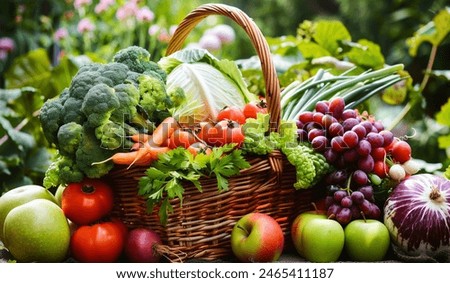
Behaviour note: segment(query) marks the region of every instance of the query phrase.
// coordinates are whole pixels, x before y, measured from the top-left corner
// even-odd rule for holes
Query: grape
[[[359,139],[363,139],[366,135],[366,129],[360,124],[358,124],[354,126],[351,130],[351,131],[355,132],[358,136]]]
[[[342,170],[338,170],[331,173],[330,172],[330,176],[332,180],[332,184],[344,184],[347,179],[347,175],[346,171]]]
[[[359,121],[355,118],[351,118],[344,120],[342,123],[342,125],[344,129],[344,131],[348,131],[352,129],[355,126],[359,124]]]
[[[353,182],[360,186],[366,185],[368,181],[368,175],[363,171],[358,169],[353,172],[352,179]]]
[[[342,137],[344,142],[348,148],[353,148],[358,144],[359,140],[358,135],[354,132],[352,131],[348,131],[344,133]]]
[[[361,192],[364,196],[365,199],[370,201],[374,201],[373,188],[372,186],[368,185],[369,186],[364,186],[359,188],[359,192]]]
[[[331,164],[335,163],[338,157],[338,153],[337,153],[330,148],[327,148],[323,154],[326,159],[327,162]]]
[[[328,114],[325,114],[322,118],[322,122],[321,120],[322,125],[326,128],[330,128],[329,127],[332,123],[336,123],[337,122],[336,118],[335,118],[332,116]]]
[[[371,155],[367,155],[367,156],[362,157],[359,159],[357,164],[358,168],[367,173],[373,172],[372,171],[374,167],[374,160]]]
[[[356,112],[354,111],[356,110],[351,109],[348,109],[344,110],[341,116],[341,119],[344,120],[351,118],[356,118],[357,116]]]
[[[308,135],[308,140],[311,142],[314,138],[320,136],[324,136],[324,130],[315,128],[314,128],[309,131],[307,137]]]
[[[357,205],[362,203],[365,199],[365,198],[364,194],[360,191],[353,191],[351,195],[351,200],[352,198],[353,203],[357,204]]]
[[[384,127],[381,121],[376,121],[372,124],[377,130],[377,132],[383,131],[384,129]]]
[[[361,208],[360,210],[358,206],[353,205],[350,209],[352,213],[352,219],[358,219],[362,217],[361,212]]]
[[[327,207],[331,206],[334,202],[333,196],[327,196],[325,199],[325,206]]]
[[[357,161],[359,156],[356,150],[354,149],[348,149],[350,150],[346,150],[342,155],[343,158],[345,163],[349,164],[353,163]]]
[[[344,134],[344,129],[342,125],[338,122],[337,122],[330,124],[330,126],[328,128],[328,133],[330,137],[341,136]]]
[[[372,147],[373,148],[375,148],[382,147],[384,143],[384,140],[382,136],[378,133],[371,132],[366,135],[367,142],[368,140]]]
[[[378,133],[383,137],[384,143],[383,142],[383,147],[385,147],[391,144],[394,139],[394,136],[392,132],[388,130],[383,130]]]
[[[317,136],[313,138],[311,142],[311,147],[312,145],[313,149],[319,152],[325,151],[327,147],[328,141],[328,139],[324,136]],[[309,138],[309,135],[308,136]]]
[[[328,207],[327,212],[327,216],[331,218],[335,217],[337,214],[338,213],[339,213],[342,208],[341,209],[340,205],[334,203]]]
[[[370,218],[375,219],[379,219],[381,215],[381,211],[379,207],[376,204],[372,203],[371,204],[369,216]]]
[[[357,151],[359,155],[364,156],[365,156],[369,155],[372,149],[371,145],[367,140],[363,139],[364,140],[360,140],[356,148]]]
[[[343,225],[347,224],[351,221],[352,217],[352,211],[349,209],[351,208],[343,207],[336,215],[336,219],[339,223]]]
[[[303,142],[307,141],[308,133],[303,129],[297,129],[298,141]]]
[[[317,102],[315,107],[315,111],[320,112],[320,113],[325,114],[329,112],[329,103],[326,101],[321,101]]]
[[[300,120],[296,120],[296,123],[297,129],[303,129],[304,125]]]
[[[370,202],[366,199],[364,199],[362,203],[358,205],[358,207],[364,214],[365,215],[370,215],[372,206],[372,203]]]
[[[309,111],[305,111],[301,113],[300,114],[298,118],[299,120],[300,121],[304,124],[306,124],[313,121],[313,112]]]
[[[372,127],[373,127],[371,123],[368,121],[363,121],[359,124],[364,127],[366,131],[366,133],[372,132]]]
[[[318,112],[314,112],[313,115],[313,121],[318,124],[322,125],[322,119],[324,115],[323,113]]]
[[[333,150],[337,152],[342,152],[346,147],[345,143],[342,137],[343,136],[336,136],[332,138],[330,143]]]
[[[344,110],[345,106],[345,102],[343,98],[341,97],[335,97],[331,99],[329,105],[329,110],[336,119],[340,119]]]
[[[333,194],[333,196],[334,200],[338,203],[340,203],[343,198],[347,196],[348,196],[348,194],[346,190],[339,190],[337,191]]]
[[[347,195],[348,196],[343,197],[340,203],[341,206],[345,208],[349,208],[351,207],[353,203],[351,197]]]

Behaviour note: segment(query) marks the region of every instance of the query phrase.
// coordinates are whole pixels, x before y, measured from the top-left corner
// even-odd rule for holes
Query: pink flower
[[[15,47],[14,40],[11,38],[7,37],[3,37],[1,38],[0,39],[0,50],[3,51],[8,52],[6,53],[13,51]]]
[[[200,47],[208,50],[211,51],[219,50],[220,49],[222,44],[220,38],[215,35],[211,33],[206,33],[200,38],[199,45]]]
[[[115,0],[100,0],[100,2],[96,5],[94,10],[95,12],[95,13],[99,14],[105,11],[111,6],[115,4]]]
[[[150,26],[148,32],[150,36],[153,36],[158,34],[161,30],[162,29],[161,26],[160,26],[156,24]]]
[[[90,5],[92,2],[92,0],[75,0],[74,3],[75,10],[76,9],[78,9],[84,6]]]
[[[85,18],[79,21],[77,28],[78,32],[83,33],[87,32],[92,31],[95,27],[91,21],[89,19]]]
[[[55,31],[54,35],[54,39],[57,41],[59,41],[67,37],[68,36],[68,32],[66,28],[62,27],[60,28],[59,28]]]
[[[207,31],[207,33],[211,33],[218,37],[220,39],[221,43],[225,44],[233,42],[235,39],[235,33],[234,29],[231,26],[223,24],[221,25],[219,25]]]
[[[149,22],[153,20],[155,16],[153,12],[147,7],[143,7],[137,11],[136,16],[137,20],[141,22]]]
[[[117,10],[116,15],[117,19],[121,20],[121,21],[126,19],[129,18],[136,16],[139,10],[139,8],[136,1],[129,1],[127,2]]]

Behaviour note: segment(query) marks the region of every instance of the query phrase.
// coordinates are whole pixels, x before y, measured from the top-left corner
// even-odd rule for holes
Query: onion
[[[394,250],[397,254],[411,260],[442,261],[450,261],[450,181],[440,176],[429,174],[418,174],[409,177],[397,185],[386,201],[384,209],[384,222],[390,233]]]

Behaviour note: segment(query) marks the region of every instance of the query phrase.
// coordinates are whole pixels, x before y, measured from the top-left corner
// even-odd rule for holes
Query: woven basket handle
[[[266,88],[266,101],[270,118],[270,131],[277,131],[280,121],[280,88],[278,79],[271,55],[269,47],[262,33],[253,20],[248,17],[244,12],[237,8],[223,4],[206,4],[198,7],[189,13],[178,26],[173,35],[169,43],[166,53],[167,56],[181,49],[185,40],[191,31],[201,20],[210,15],[223,15],[228,17],[233,20],[243,28],[249,37],[255,49],[260,60]]]

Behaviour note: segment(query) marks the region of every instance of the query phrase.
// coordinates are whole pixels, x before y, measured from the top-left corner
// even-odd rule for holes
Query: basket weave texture
[[[137,166],[132,168],[116,167],[106,176],[114,187],[116,200],[113,213],[130,228],[147,227],[159,233],[168,252],[165,256],[171,261],[182,261],[193,259],[215,260],[232,257],[230,242],[231,231],[235,223],[244,215],[251,212],[261,212],[273,216],[283,229],[287,243],[290,237],[290,224],[296,215],[311,208],[311,203],[321,195],[319,191],[312,189],[296,191],[293,187],[296,177],[295,169],[280,151],[275,151],[266,156],[247,156],[246,158],[252,167],[241,171],[239,175],[229,178],[229,191],[218,193],[216,178],[204,178],[200,180],[204,192],[199,192],[197,188],[191,184],[186,183],[182,206],[178,199],[170,200],[174,210],[169,214],[167,226],[161,225],[158,215],[159,206],[155,206],[153,212],[148,213],[145,199],[138,195],[138,181],[145,173],[146,168]],[[184,41],[192,29],[203,19],[209,15],[223,15],[232,19],[246,31],[260,59],[266,86],[266,99],[271,117],[270,131],[277,131],[280,119],[280,87],[267,42],[259,29],[247,15],[236,7],[220,4],[207,4],[198,7],[186,16],[177,28],[168,47],[167,56],[180,49]]]

